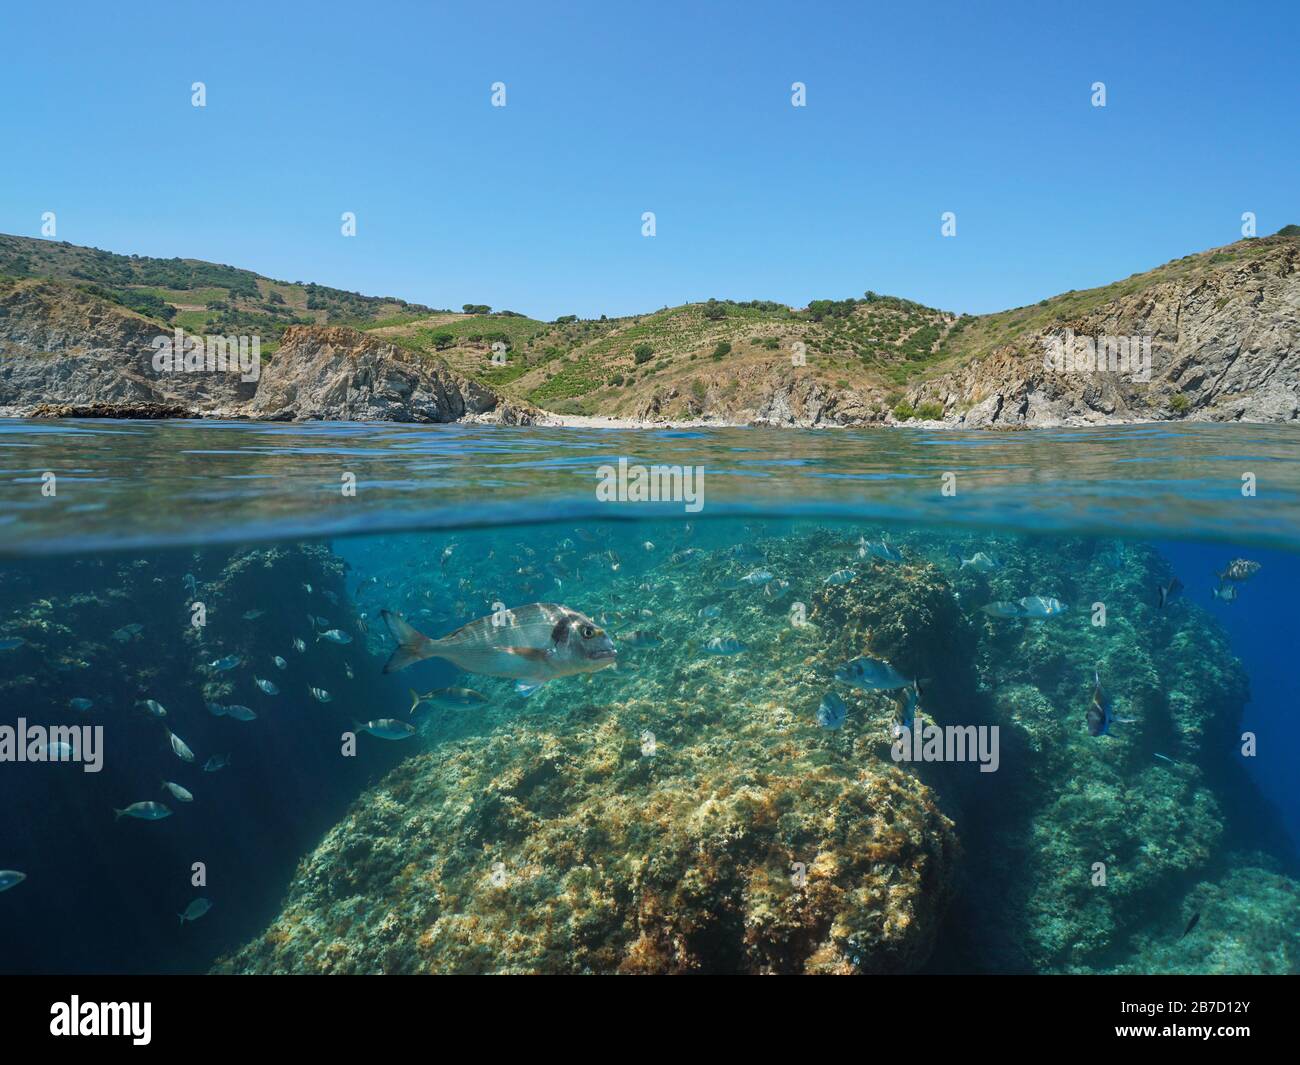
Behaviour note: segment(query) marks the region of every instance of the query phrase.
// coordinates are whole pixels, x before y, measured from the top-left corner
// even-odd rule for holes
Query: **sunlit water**
[[[835,681],[835,609],[893,588],[857,652],[879,652],[889,613],[923,587],[949,619],[896,636],[895,665],[924,677],[934,718],[1001,725],[1008,746],[995,775],[903,766],[930,787],[967,851],[926,966],[955,971],[1277,971],[1298,956],[1294,944],[1270,956],[1252,940],[1285,919],[1267,877],[1297,876],[1292,849],[1300,831],[1292,628],[1300,587],[1300,436],[1288,426],[1160,426],[1006,433],[538,430],[466,427],[85,422],[9,422],[0,427],[0,723],[103,725],[103,767],[0,762],[0,868],[27,875],[0,895],[4,971],[202,971],[243,947],[243,965],[263,964],[251,947],[301,887],[295,867],[366,792],[418,752],[488,741],[512,727],[562,735],[559,716],[580,704],[639,744],[647,731],[700,751],[753,700],[744,726],[848,775],[890,760],[878,741],[895,718],[893,697]],[[383,675],[393,645],[379,611],[395,611],[433,638],[483,616],[542,600],[584,613],[619,645],[618,669],[556,679],[526,698],[509,679],[467,674],[438,658]],[[599,497],[600,470],[623,460],[702,472],[699,500],[642,504]],[[1118,884],[1145,884],[1117,904],[1110,895],[1092,929],[1040,911],[1070,902],[1093,857],[1114,866]],[[340,737],[361,720],[413,722],[410,740],[361,739],[355,757],[340,755]],[[1057,598],[1065,611],[1046,618],[996,618],[981,608],[1031,597]],[[410,709],[410,692],[470,687],[482,704]],[[1088,735],[1096,673],[1126,724]],[[136,802],[166,803],[171,816],[156,822],[112,814]],[[1099,797],[1103,786],[1135,803],[1120,830]],[[833,729],[817,718],[823,692],[843,700],[847,719]],[[703,968],[755,969],[736,949],[718,947]],[[1261,564],[1241,581],[1216,577],[1236,558]],[[388,885],[364,880],[350,889],[380,905]],[[438,966],[414,956],[381,963],[396,972]],[[190,923],[176,917],[197,897],[213,906]],[[1157,588],[1176,576],[1185,587],[1160,608]],[[702,724],[662,709],[694,699]],[[483,971],[528,965],[487,951]],[[734,639],[744,650],[713,654],[712,641]],[[506,866],[517,840],[492,841]],[[1190,913],[1203,914],[1194,934],[1178,938]],[[1256,736],[1257,753],[1241,756],[1242,733]],[[193,885],[193,862],[203,862],[208,883]],[[252,721],[211,709],[246,706]],[[1070,804],[1098,803],[1080,823]],[[194,795],[178,801],[164,780]]]

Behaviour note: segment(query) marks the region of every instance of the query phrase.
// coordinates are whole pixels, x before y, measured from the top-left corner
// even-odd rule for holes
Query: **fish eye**
[[[596,635],[596,631],[592,625],[583,625],[580,631],[583,638],[586,639],[591,639]]]

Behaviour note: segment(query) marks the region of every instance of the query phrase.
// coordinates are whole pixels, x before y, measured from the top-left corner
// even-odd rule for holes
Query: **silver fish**
[[[248,722],[256,719],[257,715],[253,710],[245,706],[236,704],[224,707],[224,715],[229,718],[243,722]]]
[[[832,692],[828,692],[823,697],[817,711],[817,720],[819,725],[830,730],[838,730],[844,723],[847,716],[848,708],[841,698]]]
[[[989,617],[1001,618],[1018,618],[1024,616],[1023,610],[1018,603],[1002,601],[987,603],[979,609]]]
[[[324,639],[337,644],[350,644],[353,638],[348,634],[336,628],[323,632],[317,634],[317,640]]]
[[[149,801],[134,803],[124,809],[114,809],[115,820],[119,820],[124,816],[144,820],[160,820],[171,816],[172,812],[165,804]]]
[[[279,694],[279,688],[271,681],[255,677],[255,683],[257,687],[265,693],[273,696]]]
[[[1022,610],[1022,616],[1035,619],[1055,616],[1066,611],[1068,607],[1055,598],[1038,596],[1021,598],[1018,602]]]
[[[26,874],[13,870],[0,870],[0,892],[8,890],[16,886],[26,879]]]
[[[273,656],[272,661],[277,668],[283,670],[287,668],[287,664],[286,660],[279,656]]]
[[[861,656],[850,661],[839,667],[835,673],[835,679],[865,690],[895,690],[906,686],[911,682],[886,661],[866,656]]]
[[[94,703],[91,699],[80,697],[69,699],[69,704],[70,708],[78,712],[86,712],[93,708]]]
[[[413,714],[418,707],[426,703],[445,707],[460,708],[485,704],[490,701],[486,696],[472,689],[457,687],[449,687],[433,690],[422,695],[411,689],[412,705],[408,712]]]
[[[886,541],[874,542],[868,541],[864,538],[860,538],[858,553],[861,558],[871,557],[888,562],[899,562],[903,560],[901,554]]]
[[[984,552],[977,552],[971,559],[962,559],[961,564],[959,568],[963,570],[968,567],[970,567],[978,572],[988,572],[996,568],[998,564]]]
[[[748,646],[734,636],[719,637],[715,636],[707,641],[703,648],[706,653],[713,655],[729,655],[742,653],[748,650]]]
[[[190,791],[182,786],[173,782],[167,781],[163,781],[162,787],[170,793],[173,797],[182,802],[192,802],[194,797]]]
[[[174,733],[166,729],[170,744],[175,754],[185,762],[192,762],[196,759],[194,753],[182,739]]]
[[[417,730],[409,724],[393,719],[379,719],[365,723],[354,722],[354,731],[359,732],[367,732],[379,738],[389,740],[399,740],[411,738],[417,734]]]
[[[840,585],[848,583],[852,581],[856,575],[854,570],[846,568],[833,572],[825,579],[823,583],[829,585]]]
[[[231,759],[229,755],[212,755],[202,767],[204,772],[215,772],[228,767],[231,763]]]
[[[153,699],[148,699],[137,705],[143,705],[150,714],[155,717],[160,719],[167,716],[167,710],[159,703]]]
[[[586,615],[556,603],[536,603],[477,619],[441,639],[429,639],[391,611],[380,612],[398,646],[384,667],[384,673],[394,672],[422,660],[435,657],[446,659],[467,672],[524,681],[531,685],[542,684],[554,678],[602,670],[617,663],[617,651],[610,637]]]
[[[193,899],[179,916],[182,926],[187,921],[195,921],[205,915],[212,907],[211,901],[203,897]]]
[[[330,702],[332,698],[331,694],[325,689],[317,687],[311,687],[309,690],[313,698],[320,702],[325,703]]]

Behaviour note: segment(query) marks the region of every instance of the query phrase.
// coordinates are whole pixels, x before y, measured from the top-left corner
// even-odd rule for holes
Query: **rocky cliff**
[[[277,420],[334,420],[424,422],[451,422],[469,418],[486,418],[511,424],[531,422],[532,414],[525,406],[506,403],[485,386],[453,374],[444,362],[408,352],[380,339],[347,327],[297,327],[289,328],[274,358],[266,363],[255,395],[245,410],[249,416]]]
[[[16,408],[12,413],[24,412],[42,404],[94,404],[183,406],[199,413],[240,404],[253,397],[254,384],[241,382],[238,373],[159,373],[153,369],[154,340],[170,330],[146,317],[68,285],[50,281],[0,282],[0,408]]]
[[[246,417],[274,420],[379,420],[417,423],[477,420],[527,424],[535,414],[526,404],[506,402],[492,390],[452,372],[442,360],[414,354],[356,329],[338,326],[296,326],[286,330],[274,357],[248,358],[242,370],[233,346],[226,369],[185,368],[180,359],[172,368],[154,366],[159,350],[177,352],[183,343],[173,328],[68,284],[53,281],[25,280],[0,283],[0,414],[11,416],[150,417]]]
[[[1143,420],[1182,417],[1192,420],[1284,422],[1300,419],[1300,240],[1281,238],[1262,246],[1264,253],[1235,259],[1204,272],[1178,276],[1112,299],[1091,310],[1066,317],[997,348],[991,355],[908,390],[910,404],[941,403],[944,420],[969,428]],[[1050,357],[1072,341],[1074,354],[1086,356],[1088,339],[1097,350],[1106,338],[1150,338],[1150,375],[1106,369],[1071,368]]]

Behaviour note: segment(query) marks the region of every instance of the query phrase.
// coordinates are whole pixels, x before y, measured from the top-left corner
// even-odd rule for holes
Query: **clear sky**
[[[7,4],[0,13],[0,231],[38,237],[42,211],[56,212],[59,239],[131,254],[192,257],[442,307],[477,301],[542,317],[631,313],[708,297],[806,302],[879,290],[955,311],[988,312],[1120,278],[1178,256],[1239,239],[1242,212],[1255,212],[1261,236],[1300,219],[1300,2],[882,3],[385,3],[172,3]],[[357,213],[357,237],[340,236],[341,212]],[[957,236],[940,237],[942,212],[956,212]],[[207,84],[207,107],[190,106],[193,81]],[[491,106],[491,83],[506,83],[506,107]],[[806,83],[806,108],[790,105],[793,82]],[[1107,107],[1091,106],[1095,81],[1105,82]],[[645,211],[656,213],[657,236],[641,236]]]

